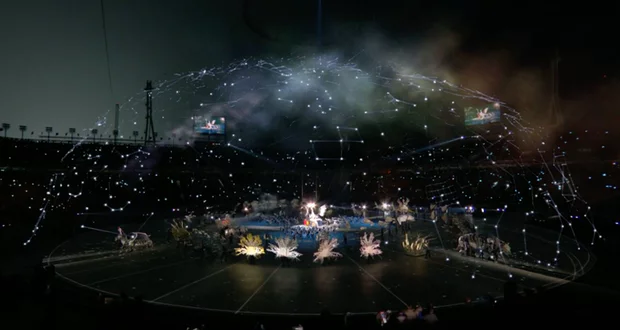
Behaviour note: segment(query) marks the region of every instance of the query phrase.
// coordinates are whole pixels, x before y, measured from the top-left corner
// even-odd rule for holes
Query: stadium
[[[50,127],[29,137],[11,138],[0,139],[3,205],[3,240],[7,246],[42,249],[42,261],[68,287],[82,295],[137,300],[157,310],[171,310],[245,320],[261,317],[283,318],[288,321],[331,315],[348,315],[359,320],[385,316],[388,310],[406,313],[449,313],[478,304],[487,308],[524,295],[550,290],[576,281],[588,273],[597,262],[591,250],[604,241],[591,205],[601,198],[597,188],[617,166],[610,161],[591,162],[615,157],[613,149],[582,152],[594,139],[572,131],[549,134],[545,128],[531,126],[516,109],[498,99],[436,77],[426,77],[395,65],[376,66],[328,56],[286,59],[246,59],[223,66],[178,74],[167,80],[147,82],[146,89],[102,117],[90,129],[58,134]],[[595,181],[582,179],[585,173],[600,173]]]

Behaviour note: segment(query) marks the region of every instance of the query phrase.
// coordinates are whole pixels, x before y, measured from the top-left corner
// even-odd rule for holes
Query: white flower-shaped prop
[[[411,201],[407,198],[402,198],[397,201],[398,205],[396,209],[398,215],[405,215],[410,213],[411,211],[409,207],[409,201]]]
[[[319,263],[323,264],[326,259],[333,259],[342,257],[343,255],[333,250],[338,246],[338,242],[336,238],[331,239],[327,239],[323,240],[319,243],[319,247],[317,251],[313,254],[315,263]]]
[[[275,244],[269,244],[268,252],[274,253],[276,258],[287,258],[293,260],[298,260],[302,254],[296,251],[298,247],[297,241],[287,237],[283,238],[275,238]]]
[[[246,236],[242,236],[239,243],[239,247],[235,249],[236,255],[244,255],[249,258],[249,257],[253,257],[258,258],[265,253],[265,251],[262,245],[262,241],[258,235],[247,234]]]
[[[376,240],[373,233],[365,233],[362,237],[360,241],[360,253],[363,258],[373,258],[374,256],[378,256],[382,254],[382,250],[380,248],[380,241]]]
[[[410,241],[408,235],[409,234],[405,234],[405,238],[402,244],[403,248],[408,252],[413,254],[417,254],[424,253],[429,246],[429,244],[432,239],[430,236],[423,237],[418,234],[414,241]]]

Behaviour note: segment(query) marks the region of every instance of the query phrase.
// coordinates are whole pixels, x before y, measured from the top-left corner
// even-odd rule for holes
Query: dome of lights
[[[218,123],[226,137],[226,144],[246,150],[278,150],[284,152],[312,151],[307,155],[315,160],[366,161],[376,155],[407,153],[436,143],[445,144],[454,139],[464,139],[479,133],[472,129],[476,124],[503,123],[502,134],[509,135],[527,130],[521,122],[519,113],[497,99],[435,77],[429,77],[414,73],[394,65],[372,66],[372,70],[365,70],[355,63],[341,61],[336,58],[313,57],[304,58],[269,60],[247,59],[224,66],[177,74],[174,78],[158,82],[153,93],[155,127],[163,134],[192,139],[200,131],[199,122]],[[122,132],[142,127],[142,120],[144,105],[143,94],[121,106],[122,117],[126,119],[121,126]]]
[[[343,61],[333,57],[304,57],[280,59],[245,59],[222,66],[177,74],[172,78],[156,82],[120,106],[120,135],[133,131],[134,140],[124,138],[125,145],[82,146],[97,141],[86,136],[72,147],[55,151],[61,157],[55,167],[67,167],[67,173],[54,176],[48,194],[82,198],[88,194],[86,186],[107,182],[107,200],[100,204],[94,196],[78,214],[118,212],[133,208],[150,211],[153,206],[146,196],[151,181],[170,186],[170,191],[194,187],[193,193],[159,198],[157,207],[166,207],[176,212],[182,209],[209,209],[215,200],[224,200],[228,208],[262,201],[260,196],[270,195],[266,203],[271,205],[275,198],[305,200],[308,196],[335,204],[376,203],[388,205],[403,198],[418,204],[429,204],[433,207],[455,207],[468,212],[503,214],[507,212],[522,214],[511,226],[518,227],[535,218],[558,217],[570,229],[575,218],[597,233],[589,215],[590,207],[579,194],[570,174],[562,148],[549,149],[540,130],[528,126],[518,111],[496,98],[437,77],[425,76],[395,64],[383,65]],[[152,100],[154,125],[158,134],[154,144],[134,143],[144,122],[145,98]],[[108,118],[103,115],[97,123],[101,131],[110,130]],[[40,215],[43,220],[47,210],[65,207],[48,203]]]

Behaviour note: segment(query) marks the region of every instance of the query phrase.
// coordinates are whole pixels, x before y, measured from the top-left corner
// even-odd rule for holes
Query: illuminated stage
[[[312,262],[312,251],[300,246],[301,260],[284,266],[269,253],[251,265],[244,257],[229,257],[226,262],[193,256],[190,251],[183,254],[173,243],[165,243],[165,229],[145,228],[151,233],[155,244],[154,248],[120,255],[114,247],[113,236],[100,232],[87,232],[59,246],[51,255],[49,260],[56,264],[58,276],[76,285],[109,294],[125,293],[131,296],[142,296],[144,300],[157,304],[234,313],[318,315],[325,308],[334,313],[373,313],[383,309],[402,310],[407,304],[432,303],[439,308],[463,304],[468,300],[474,301],[502,295],[504,282],[512,278],[521,288],[552,287],[560,285],[582,275],[591,268],[594,262],[587,249],[568,239],[563,240],[558,268],[543,261],[553,257],[557,233],[535,228],[527,229],[527,251],[517,243],[524,240],[520,230],[511,230],[503,224],[502,238],[513,242],[513,251],[517,257],[509,265],[461,255],[452,249],[444,249],[439,245],[432,245],[432,258],[407,256],[399,246],[399,235],[386,236],[382,245],[383,256],[369,261],[361,258],[354,232],[346,246],[341,242],[338,252],[344,257],[322,265]],[[416,230],[433,232],[434,223],[418,221]],[[453,239],[444,235],[444,242]]]

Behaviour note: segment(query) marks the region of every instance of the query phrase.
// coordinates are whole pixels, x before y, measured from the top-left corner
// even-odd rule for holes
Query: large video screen
[[[500,105],[497,103],[482,108],[478,107],[466,107],[464,111],[465,113],[465,125],[467,126],[488,124],[492,123],[499,122],[501,118],[501,114]]]
[[[194,116],[194,133],[201,135],[226,135],[226,121],[224,117],[212,117]]]

